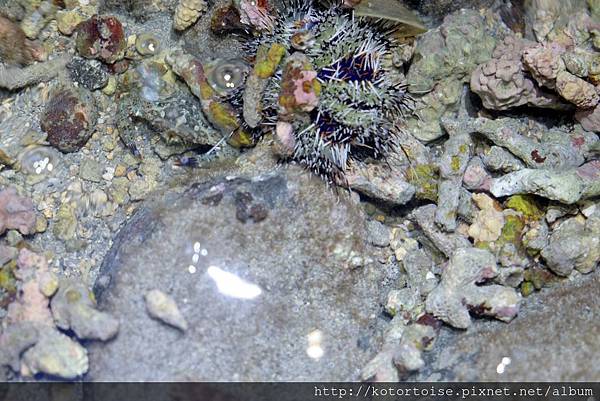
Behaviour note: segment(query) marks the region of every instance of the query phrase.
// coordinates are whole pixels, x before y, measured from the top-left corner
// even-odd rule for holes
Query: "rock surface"
[[[103,265],[96,290],[101,308],[118,317],[122,324],[118,337],[108,344],[91,345],[91,380],[341,380],[358,379],[360,370],[377,351],[380,340],[376,330],[382,270],[364,266],[366,229],[363,213],[342,193],[335,194],[316,178],[292,168],[251,179],[239,178],[219,179],[203,184],[195,184],[185,191],[171,192],[144,206],[121,232]],[[144,294],[158,287],[174,298],[189,327],[183,334],[147,315]]]
[[[474,325],[468,333],[456,336],[447,332],[438,339],[438,347],[434,352],[432,369],[416,378],[418,380],[437,380],[484,381],[600,381],[600,361],[594,357],[600,347],[600,338],[597,334],[600,329],[598,314],[600,307],[600,276],[594,273],[593,277],[582,276],[559,287],[543,291],[539,296],[526,298],[522,306],[522,313],[507,326],[489,321]],[[497,367],[505,357],[511,359],[502,374],[498,373]]]

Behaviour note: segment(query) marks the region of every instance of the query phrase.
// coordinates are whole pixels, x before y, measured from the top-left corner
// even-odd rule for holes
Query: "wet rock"
[[[111,379],[130,380],[226,380],[344,379],[358,377],[360,367],[370,359],[374,348],[360,348],[358,340],[366,336],[375,348],[379,339],[369,329],[379,309],[378,295],[382,271],[369,265],[353,269],[368,251],[364,215],[343,193],[333,194],[322,181],[294,167],[250,179],[242,178],[216,179],[163,195],[143,205],[117,238],[101,269],[96,291],[101,308],[121,318],[120,336],[105,345],[93,344],[91,348],[91,377],[95,380]],[[184,335],[151,319],[140,296],[158,287],[166,288],[189,325]],[[241,221],[237,217],[236,193],[250,193],[254,202],[268,210],[266,219]],[[140,362],[131,365],[131,357]],[[166,354],[171,363],[164,364]]]
[[[485,190],[489,188],[489,181],[491,178],[490,174],[487,172],[483,163],[480,156],[474,156],[469,162],[465,170],[463,177],[463,185],[466,189],[471,190]]]
[[[417,164],[408,168],[407,173],[407,181],[416,188],[415,199],[425,199],[433,201],[437,201],[438,192],[439,168],[433,164]]]
[[[221,133],[212,128],[210,124],[203,116],[201,108],[197,100],[184,85],[177,82],[174,75],[160,58],[151,58],[145,60],[134,69],[130,69],[123,77],[124,84],[127,92],[120,97],[118,109],[119,116],[117,123],[121,138],[130,149],[136,149],[136,138],[141,134],[149,131],[163,138],[164,142],[172,147],[179,145],[194,147],[199,145],[212,146],[218,143],[222,138]]]
[[[517,171],[525,167],[524,163],[507,150],[499,146],[493,145],[480,155],[485,166],[492,171],[500,171],[505,173]]]
[[[437,207],[431,204],[416,208],[410,215],[411,219],[415,221],[419,226],[428,239],[432,242],[434,246],[444,254],[449,257],[456,249],[466,247],[471,247],[471,244],[465,236],[457,232],[455,233],[445,233],[436,225],[434,220]]]
[[[0,266],[4,265],[8,262],[12,260],[17,259],[16,258],[18,254],[18,249],[13,247],[4,245],[0,245]]]
[[[6,230],[15,229],[21,233],[26,235],[35,232],[36,215],[34,210],[34,206],[31,200],[18,195],[15,188],[8,188],[0,191],[0,234],[3,234]]]
[[[414,186],[405,181],[403,173],[397,169],[391,169],[388,165],[373,163],[362,166],[354,166],[346,174],[346,182],[342,184],[347,185],[349,189],[359,192],[369,197],[394,204],[403,205],[407,203],[414,197],[416,190]]]
[[[454,231],[457,226],[457,214],[459,203],[463,177],[469,161],[472,155],[472,147],[473,143],[470,134],[463,129],[462,124],[455,122],[449,124],[447,120],[444,126],[451,137],[444,144],[444,150],[439,162],[440,168],[440,179],[438,185],[438,192],[437,207],[434,221],[446,231]]]
[[[50,330],[41,332],[37,343],[23,354],[21,362],[21,374],[25,376],[32,376],[40,373],[64,379],[74,379],[81,376],[86,373],[89,367],[87,353],[86,349],[79,344],[60,332],[53,330]]]
[[[598,220],[597,216],[585,222],[581,222],[578,218],[571,218],[561,223],[552,233],[549,239],[548,245],[544,247],[541,253],[547,264],[549,269],[555,273],[562,276],[568,276],[574,268],[583,273],[588,273],[595,269],[600,259],[600,231],[598,226],[594,222]]]
[[[40,125],[43,131],[47,133],[48,137],[48,142],[53,146],[65,153],[78,151],[82,146],[84,146],[92,134],[96,120],[95,105],[92,97],[82,89],[68,86],[62,86],[54,89],[46,106],[40,118]]]
[[[400,317],[394,317],[385,335],[385,342],[382,350],[366,365],[361,374],[361,379],[379,382],[397,382],[408,377],[408,375],[422,369],[425,363],[422,352],[430,350],[433,346],[439,330],[439,325],[422,324],[420,320],[408,325]]]
[[[3,16],[0,16],[0,61],[9,65],[24,65],[29,64],[33,61],[31,45],[29,43],[24,32],[19,26]]]
[[[372,220],[367,223],[367,228],[369,237],[369,241],[374,245],[380,247],[387,247],[390,243],[390,229],[383,224],[374,220]]]
[[[23,352],[32,346],[37,343],[39,337],[38,330],[34,324],[28,323],[19,323],[7,327],[0,336],[0,366],[9,366],[13,371],[18,372],[20,369],[20,357]]]
[[[56,13],[57,28],[62,34],[70,36],[76,29],[79,24],[85,21],[87,17],[83,15],[80,10],[61,10]]]
[[[578,201],[594,197],[600,194],[600,161],[592,161],[574,169],[555,170],[545,169],[524,169],[492,180],[490,188],[491,193],[496,197],[518,194],[533,194],[568,204],[572,204]]]
[[[441,26],[434,30],[429,31],[418,38],[414,59],[407,76],[410,93],[423,93],[433,89],[435,82],[451,76],[459,80],[465,79],[477,65],[490,58],[496,39],[486,26],[485,18],[475,11],[471,10],[461,10],[447,16]]]
[[[48,264],[45,257],[34,253],[24,248],[20,251],[17,262],[16,278],[21,282],[21,288],[15,301],[9,305],[5,322],[9,325],[1,341],[6,341],[24,351],[19,368],[16,358],[17,354],[9,355],[9,364],[24,376],[31,376],[41,373],[64,379],[72,379],[82,375],[88,370],[87,351],[76,342],[56,329],[49,306],[49,298],[53,292],[48,286],[49,275]],[[14,335],[24,336],[15,340]]]
[[[108,82],[109,75],[102,63],[96,60],[88,60],[77,57],[72,60],[67,66],[70,73],[70,76],[73,81],[78,83],[87,89],[92,90],[100,89],[106,86]]]
[[[52,0],[43,0],[38,2],[34,2],[31,7],[26,7],[26,12],[20,24],[27,37],[31,39],[36,39],[40,33],[44,28],[55,16],[57,7]]]
[[[63,280],[60,284],[60,288],[57,294],[53,297],[50,305],[56,326],[63,330],[72,330],[79,339],[86,340],[97,340],[106,341],[116,336],[119,326],[118,320],[106,313],[97,310],[94,297],[92,293],[83,282],[72,280]]]
[[[597,311],[600,307],[600,280],[597,273],[592,276],[582,276],[577,279],[564,281],[561,285],[524,299],[519,315],[508,325],[492,321],[483,321],[471,327],[468,332],[457,335],[451,334],[438,339],[445,347],[436,347],[428,356],[435,360],[430,368],[414,379],[426,380],[429,375],[438,373],[441,381],[570,381],[596,380],[600,367],[598,359],[589,357],[600,347],[600,338],[596,334],[600,328]],[[509,358],[511,363],[499,372],[497,368],[504,358]]]
[[[519,310],[520,296],[514,289],[494,284],[488,285],[479,285],[499,274],[494,255],[485,250],[473,248],[463,248],[455,251],[443,273],[440,285],[429,294],[426,301],[426,307],[428,312],[454,327],[466,329],[471,325],[470,311],[476,315],[490,316],[508,322],[516,316]]]
[[[403,267],[407,274],[407,281],[410,288],[417,290],[420,295],[424,297],[432,291],[438,285],[438,280],[434,272],[434,263],[430,256],[422,249],[411,249],[406,255],[403,260]]]
[[[77,50],[80,55],[86,58],[94,58],[109,64],[112,64],[123,58],[126,46],[125,34],[121,23],[116,17],[104,17],[95,15],[77,26],[76,46]]]
[[[388,294],[387,301],[385,306],[386,312],[393,316],[398,314],[402,314],[404,318],[411,315],[414,308],[421,304],[421,299],[418,290],[410,287],[405,287],[398,290],[393,290]]]
[[[144,297],[148,314],[152,317],[178,329],[185,332],[188,328],[188,325],[185,319],[181,313],[176,303],[173,299],[163,292],[155,289],[148,292]]]
[[[103,166],[97,161],[89,158],[85,158],[81,163],[79,172],[79,176],[84,180],[97,183],[102,182],[103,178],[102,177],[104,170]]]
[[[588,109],[597,105],[599,100],[599,96],[594,85],[576,76],[565,71],[561,71],[557,76],[556,83],[556,89],[559,94],[578,108],[583,109]]]
[[[557,76],[560,72],[565,70],[565,65],[561,56],[567,50],[557,43],[547,43],[545,44],[539,44],[529,48],[524,49],[522,58],[525,65],[539,85],[545,86],[551,89],[555,89]]]
[[[536,82],[526,74],[526,70],[521,61],[522,55],[525,50],[535,45],[533,42],[509,35],[501,42],[495,48],[491,59],[477,67],[472,73],[470,83],[471,89],[480,96],[485,108],[496,110],[504,110],[526,104],[539,107],[555,107],[559,103],[557,97],[540,89]]]
[[[57,76],[65,67],[69,60],[69,56],[61,56],[48,61],[35,64],[24,68],[16,67],[7,67],[0,62],[0,88],[5,88],[9,90],[13,90],[22,88],[42,82],[46,82],[51,80]]]
[[[75,238],[77,230],[78,222],[75,210],[75,206],[70,203],[63,203],[58,209],[56,213],[53,229],[54,236],[63,241],[68,241]]]

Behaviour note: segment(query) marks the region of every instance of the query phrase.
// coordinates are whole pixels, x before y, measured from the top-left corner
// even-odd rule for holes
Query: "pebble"
[[[159,290],[155,289],[145,294],[145,300],[148,314],[152,317],[159,320],[182,331],[186,331],[188,327],[187,323],[180,311],[175,301],[170,296]]]
[[[84,158],[80,166],[79,175],[82,179],[89,181],[98,183],[103,181],[104,169],[102,165],[98,162],[92,159],[88,158]]]

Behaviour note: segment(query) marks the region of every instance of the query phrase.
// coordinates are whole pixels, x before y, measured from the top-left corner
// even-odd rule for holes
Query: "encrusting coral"
[[[510,35],[496,46],[491,59],[480,65],[473,71],[470,82],[471,90],[480,96],[485,108],[497,110],[504,110],[523,105],[530,105],[540,107],[556,107],[558,101],[557,97],[540,89],[533,79],[528,76],[521,60],[523,52],[528,48],[534,46],[535,43]]]
[[[30,234],[34,232],[35,228],[36,216],[33,204],[31,200],[18,195],[15,188],[8,188],[0,191],[0,234],[4,233],[6,230],[13,229],[19,230],[23,234]]]

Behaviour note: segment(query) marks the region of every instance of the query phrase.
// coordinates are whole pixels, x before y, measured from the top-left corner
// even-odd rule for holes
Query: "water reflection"
[[[505,371],[506,366],[507,366],[511,363],[511,359],[508,357],[504,357],[499,365],[498,365],[496,370],[498,374],[503,374]]]
[[[323,338],[323,334],[321,330],[315,330],[308,334],[307,338],[308,342],[308,346],[306,350],[307,355],[311,358],[317,360],[321,358],[324,354],[324,350],[322,346]]]
[[[259,296],[262,292],[261,288],[256,285],[246,281],[234,274],[223,270],[216,266],[209,266],[206,273],[214,280],[220,293],[227,296],[240,299],[253,299]]]

